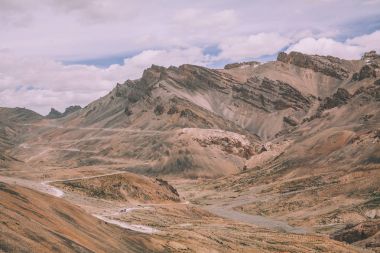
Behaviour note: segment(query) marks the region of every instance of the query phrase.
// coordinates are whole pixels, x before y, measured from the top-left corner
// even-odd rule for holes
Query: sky
[[[44,115],[53,107],[61,111],[72,104],[84,106],[96,99],[107,94],[118,82],[123,83],[126,79],[139,79],[144,69],[154,64],[164,66],[178,66],[182,64],[194,64],[216,68],[220,68],[227,63],[251,60],[267,61],[274,60],[279,51],[297,51],[310,54],[331,55],[347,59],[359,59],[364,52],[372,50],[380,51],[380,0],[206,0],[63,0],[0,0],[0,107],[26,107]]]

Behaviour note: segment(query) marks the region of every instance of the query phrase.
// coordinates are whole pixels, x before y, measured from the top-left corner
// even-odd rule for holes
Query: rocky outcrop
[[[241,85],[237,85],[232,88],[234,98],[240,99],[249,104],[253,106],[266,112],[271,112],[291,108],[295,110],[302,110],[307,111],[311,104],[310,98],[306,97],[300,92],[289,84],[284,82],[280,81],[271,80],[267,78],[262,78],[254,77],[249,79],[246,83]]]
[[[54,119],[62,117],[62,113],[53,108],[52,107],[49,113],[46,117],[46,118],[50,119]]]
[[[246,159],[248,159],[253,156],[256,152],[255,147],[251,145],[248,145],[243,143],[239,140],[231,138],[225,137],[215,136],[211,136],[207,138],[194,138],[194,140],[198,142],[200,146],[205,147],[213,145],[216,146],[220,147],[223,151],[229,154],[233,154],[237,155]]]
[[[159,104],[155,107],[154,112],[156,116],[158,116],[162,114],[163,114],[165,109],[163,105]]]
[[[335,57],[329,56],[308,55],[297,52],[292,52],[288,54],[284,52],[278,53],[277,61],[279,61],[295,65],[299,67],[312,69],[316,72],[319,72],[324,74],[341,80],[345,79],[349,77],[350,73],[343,65],[343,60]]]
[[[364,54],[361,59],[362,60],[366,62],[367,64],[371,64],[375,62],[376,60],[380,60],[380,55],[377,54],[375,50],[368,52],[364,53]]]
[[[63,114],[63,116],[65,116],[72,113],[77,111],[83,108],[80,107],[82,106],[76,105],[72,106],[70,106],[66,108]]]
[[[366,239],[374,235],[380,231],[380,220],[376,220],[372,221],[367,221],[354,225],[348,225],[343,229],[339,230],[331,235],[331,238],[339,241],[343,241],[348,243],[352,243]]]
[[[376,78],[376,68],[379,67],[375,64],[370,64],[372,65],[364,65],[359,72],[354,74],[352,80],[355,81],[360,81],[367,78]]]
[[[68,191],[75,192],[91,197],[100,198],[111,200],[128,201],[132,200],[144,203],[148,202],[152,203],[169,202],[179,202],[180,199],[177,190],[167,182],[163,180],[150,178],[131,173],[125,172],[127,173],[102,176],[93,178],[72,180],[55,183],[58,186]]]
[[[283,120],[285,123],[291,126],[296,126],[298,125],[298,121],[292,117],[290,116],[286,116],[288,117],[284,117]]]
[[[321,111],[333,108],[347,103],[347,102],[351,97],[350,93],[346,90],[342,88],[338,88],[338,90],[334,93],[332,97],[328,97],[323,100],[319,108],[320,112]]]
[[[63,113],[62,113],[57,110],[53,108],[51,108],[51,110],[47,116],[45,118],[52,119],[62,118],[68,115],[81,109],[82,109],[81,106],[77,105],[74,106],[71,106],[67,107]]]

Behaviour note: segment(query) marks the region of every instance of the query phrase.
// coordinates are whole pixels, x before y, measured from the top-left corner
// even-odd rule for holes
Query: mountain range
[[[0,182],[2,216],[0,249],[6,252],[13,248],[27,252],[29,247],[34,247],[39,252],[54,250],[64,252],[207,252],[380,252],[380,55],[371,50],[358,60],[345,60],[330,56],[308,55],[297,52],[279,53],[277,60],[264,63],[248,62],[228,64],[221,70],[186,64],[169,68],[153,65],[145,70],[141,78],[118,83],[109,93],[84,107],[72,106],[61,113],[53,109],[46,117],[24,108],[0,108]],[[121,224],[129,224],[125,234]]]

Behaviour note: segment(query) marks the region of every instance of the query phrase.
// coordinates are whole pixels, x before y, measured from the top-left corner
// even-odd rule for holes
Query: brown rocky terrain
[[[63,189],[65,191],[71,191],[78,192],[91,197],[130,202],[137,202],[142,203],[147,202],[152,203],[179,202],[179,195],[175,188],[170,185],[167,181],[158,178],[154,179],[129,173],[123,173],[121,174],[116,174],[104,176],[73,180],[68,180],[55,182],[53,185]]]
[[[279,54],[277,61],[264,63],[246,62],[227,65],[224,69],[212,69],[190,65],[166,68],[154,66],[144,71],[142,78],[119,84],[108,94],[85,107],[62,116],[45,118],[25,109],[0,109],[0,117],[0,180],[59,196],[72,204],[78,205],[99,219],[136,232],[136,240],[144,240],[146,247],[155,247],[154,251],[180,252],[185,251],[203,252],[206,247],[208,251],[223,252],[239,251],[244,252],[361,252],[362,248],[378,250],[378,238],[380,158],[380,56],[373,52],[366,53],[362,59],[348,61],[328,56],[307,55],[295,52]],[[332,239],[354,244],[352,247]],[[15,192],[27,192],[18,187]]]
[[[359,252],[354,248],[324,237],[308,235],[291,235],[255,228],[242,224],[227,223],[223,220],[199,210],[180,207],[173,207],[147,215],[151,219],[158,215],[154,222],[159,222],[160,218],[165,218],[176,225],[169,230],[152,235],[127,230],[100,220],[86,213],[81,209],[64,200],[46,195],[26,188],[0,183],[0,195],[2,200],[0,212],[2,219],[0,225],[0,249],[4,252],[184,252],[229,252],[237,250],[241,252],[274,252],[280,250],[303,252],[313,252],[317,250],[321,252]],[[199,219],[197,225],[179,224],[178,222],[190,221],[194,223],[194,219]]]
[[[1,208],[0,209],[1,220],[0,229],[0,250],[3,252],[111,252],[143,252],[149,250],[150,239],[142,234],[137,234],[103,222],[87,214],[79,208],[65,201],[21,187],[0,183]]]
[[[349,224],[344,228],[334,233],[331,237],[336,240],[343,241],[350,243],[354,243],[356,245],[367,248],[372,248],[376,252],[380,252],[380,222],[379,218],[374,220],[361,222],[357,224]]]

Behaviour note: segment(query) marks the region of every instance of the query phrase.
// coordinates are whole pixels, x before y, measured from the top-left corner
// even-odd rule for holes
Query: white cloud
[[[226,29],[230,28],[237,23],[238,19],[236,14],[234,10],[228,9],[230,10],[224,10],[215,12],[213,11],[207,11],[200,9],[196,9],[190,8],[192,9],[187,9],[181,10],[176,14],[173,20],[175,24],[186,30],[188,32],[192,31],[197,32],[196,30],[206,30],[211,29],[215,31],[219,29]]]
[[[321,38],[317,39],[309,37],[302,39],[295,44],[288,48],[287,52],[293,51],[297,51],[309,54],[330,55],[345,59],[359,59],[363,54],[363,53],[371,50],[375,50],[380,51],[380,31],[377,31],[370,34],[360,36],[348,39],[344,42],[338,42],[333,39],[329,38]]]
[[[372,33],[360,36],[350,39],[347,40],[346,43],[351,45],[355,45],[362,48],[364,50],[361,52],[373,50],[377,50],[380,54],[380,31],[376,31]]]
[[[296,51],[308,54],[330,55],[346,59],[356,59],[360,58],[362,50],[361,48],[336,41],[332,39],[327,38],[323,38],[317,39],[311,37],[302,39],[294,45],[287,49],[288,52],[292,51]]]
[[[244,37],[238,37],[228,38],[224,41],[220,43],[219,47],[222,51],[218,57],[220,59],[225,59],[232,60],[236,61],[248,58],[256,58],[265,55],[271,55],[276,53],[283,48],[289,44],[291,40],[288,38],[280,35],[276,33],[261,33],[257,34]]]

